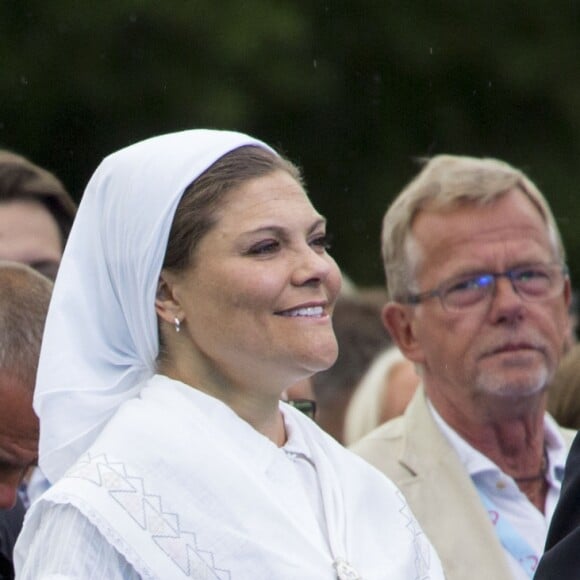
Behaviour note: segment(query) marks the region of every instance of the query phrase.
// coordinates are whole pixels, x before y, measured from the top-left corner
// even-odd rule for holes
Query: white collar
[[[494,462],[470,444],[453,429],[438,413],[429,399],[427,399],[429,409],[437,425],[449,443],[457,453],[461,462],[471,477],[484,472],[496,472],[508,477]],[[544,437],[549,465],[548,478],[551,484],[560,488],[567,455],[567,447],[555,421],[547,412],[544,416]]]

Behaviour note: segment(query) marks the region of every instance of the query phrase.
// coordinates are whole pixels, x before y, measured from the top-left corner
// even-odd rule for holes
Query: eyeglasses
[[[407,296],[401,302],[415,305],[433,297],[439,297],[444,310],[454,312],[466,310],[482,303],[495,293],[497,279],[504,277],[510,281],[513,289],[522,299],[528,302],[538,302],[555,297],[563,290],[565,281],[569,274],[568,268],[564,265],[552,263],[521,266],[501,273],[482,273],[473,275],[456,277],[444,282],[433,290]]]
[[[306,399],[293,399],[286,402],[312,419],[316,418],[315,417],[316,411],[316,402],[312,400]]]

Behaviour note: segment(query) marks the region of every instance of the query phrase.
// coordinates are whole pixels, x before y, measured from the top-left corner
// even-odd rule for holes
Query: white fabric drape
[[[303,454],[312,463],[314,476],[307,480],[290,464],[286,453],[250,426],[223,403],[187,385],[154,374],[158,347],[157,321],[154,307],[156,288],[174,212],[186,187],[221,156],[243,145],[268,146],[240,133],[205,130],[194,130],[148,139],[106,157],[87,185],[60,267],[47,319],[33,404],[40,418],[40,467],[54,485],[31,506],[14,554],[18,578],[78,578],[75,570],[115,550],[114,575],[170,580],[217,578],[225,580],[313,579],[443,579],[440,562],[396,487],[384,476],[345,449],[296,410],[280,405],[302,435]],[[91,538],[84,554],[68,554],[53,547],[63,541],[63,520],[77,529],[79,538]]]
[[[205,130],[191,130],[148,139],[124,149],[106,158],[96,170],[85,191],[60,266],[47,319],[37,378],[34,407],[40,418],[40,466],[49,480],[55,482],[89,446],[120,404],[135,396],[142,380],[152,375],[158,350],[157,326],[154,302],[157,282],[175,209],[186,187],[219,158],[228,152],[243,145],[266,145],[248,136],[234,132]]]
[[[48,564],[53,562],[51,543],[62,543],[62,537],[46,535],[41,543],[35,537],[37,528],[49,521],[58,527],[62,512],[50,513],[50,505],[72,504],[92,526],[82,526],[81,530],[97,528],[101,536],[85,547],[85,554],[72,556],[73,560],[96,559],[106,544],[113,545],[124,558],[114,558],[124,568],[124,560],[130,564],[127,576],[168,580],[218,578],[222,580],[336,580],[335,562],[351,566],[357,575],[338,577],[360,580],[444,580],[439,560],[409,509],[403,496],[385,476],[337,443],[301,413],[281,402],[291,446],[311,459],[316,471],[323,512],[321,520],[305,517],[312,509],[309,499],[292,491],[297,484],[292,461],[284,451],[250,426],[223,403],[180,382],[157,375],[146,381],[137,398],[124,403],[87,453],[31,509],[14,554],[20,580],[42,580]],[[62,573],[68,565],[52,570]]]

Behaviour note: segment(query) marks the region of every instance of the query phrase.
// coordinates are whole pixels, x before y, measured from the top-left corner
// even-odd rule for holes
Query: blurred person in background
[[[26,264],[52,280],[55,279],[65,246],[76,212],[76,205],[59,179],[52,173],[40,167],[24,157],[8,150],[0,150],[0,259]],[[46,489],[47,483],[39,468],[35,467],[26,476],[21,485],[20,491],[25,507],[36,497]]]
[[[531,576],[542,553],[548,527],[560,492],[562,471],[574,432],[561,429],[546,412],[547,388],[557,368],[569,335],[571,289],[562,241],[552,213],[543,195],[522,172],[499,160],[440,155],[431,159],[389,207],[383,220],[382,251],[390,300],[383,311],[384,322],[402,353],[415,364],[423,382],[402,416],[381,426],[354,445],[354,449],[397,483],[438,552],[448,580],[522,580]]]
[[[73,222],[76,210],[76,205],[58,178],[51,173],[21,156],[6,150],[0,150],[0,259],[13,261],[27,264],[54,281],[67,238]]]
[[[38,419],[33,410],[32,401],[41,342],[44,326],[53,284],[49,279],[24,265],[0,260],[0,579],[13,578],[12,559],[13,547],[21,527],[25,508],[18,493],[19,487],[28,470],[36,464],[38,449]]]
[[[339,354],[336,362],[330,369],[317,373],[317,377],[309,377],[300,381],[283,392],[282,399],[299,408],[309,416],[316,419],[319,426],[343,444],[344,413],[357,380],[369,365],[375,355],[384,345],[392,343],[381,321],[381,311],[386,299],[385,288],[367,287],[358,287],[343,271],[341,291],[333,317],[333,324],[339,347]],[[315,383],[318,399],[314,388]]]
[[[348,580],[352,579],[443,578],[438,557],[413,517],[398,489],[382,474],[344,448],[299,411],[279,400],[284,390],[335,362],[337,346],[331,319],[341,283],[338,267],[327,251],[326,220],[315,210],[303,188],[299,170],[262,142],[240,133],[195,129],[148,139],[110,155],[99,166],[85,190],[60,269],[47,320],[34,399],[40,419],[40,464],[53,486],[31,506],[14,552],[18,579],[103,577],[109,580],[203,578]]]
[[[0,150],[0,260],[18,262],[29,266],[52,280],[55,278],[67,238],[75,216],[76,206],[61,182],[56,176],[22,156],[7,150]],[[10,510],[3,508],[2,519],[4,523],[0,540],[4,546],[12,546],[15,540],[15,534],[19,529],[24,511],[32,499],[46,489],[46,482],[38,467],[33,467],[20,479],[19,496],[14,507]],[[28,384],[30,391],[28,399],[19,399],[20,412],[23,422],[37,421],[31,407],[26,410],[26,403],[32,403],[31,393],[34,386],[34,382]],[[4,390],[0,396],[0,408],[9,409],[9,402],[3,399],[9,395]],[[37,360],[29,356],[30,372],[35,371]],[[38,351],[39,345],[33,342],[25,352]],[[32,330],[30,337],[34,341],[35,334]],[[27,306],[23,295],[23,308]],[[10,572],[4,571],[6,578]],[[13,423],[7,422],[7,427]]]
[[[339,443],[344,443],[344,422],[346,409],[357,383],[367,370],[375,357],[387,346],[391,344],[391,340],[381,321],[381,307],[375,301],[362,297],[356,292],[351,295],[342,295],[337,302],[333,318],[333,324],[339,348],[337,360],[331,367],[312,376],[310,380],[316,403],[316,421],[320,427],[335,438]]]
[[[548,411],[560,425],[572,429],[578,430],[580,427],[580,345],[575,344],[565,355],[559,365],[554,377],[550,382],[547,407]]]
[[[386,349],[376,357],[357,385],[346,409],[344,424],[344,442],[347,446],[351,445],[380,425],[393,418],[402,415],[413,396],[419,384],[420,380],[411,361],[405,357],[397,347],[392,345]]]
[[[577,333],[578,325],[578,305],[579,299],[578,292],[572,288],[572,292],[569,310],[569,315],[570,321],[569,330],[565,344],[565,354],[576,345],[578,341]]]
[[[534,578],[538,580],[576,580],[580,566],[580,512],[578,500],[580,489],[580,441],[577,436],[568,456],[565,468],[561,494],[549,528],[545,549]],[[580,427],[580,346],[577,342],[578,302],[577,292],[573,292],[572,304],[569,310],[571,330],[569,334],[568,349],[549,385],[547,407],[549,412],[559,424],[577,431]]]
[[[577,580],[580,568],[580,503],[578,499],[580,492],[580,438],[577,434],[570,450],[565,467],[561,494],[549,529],[544,552],[534,577],[537,580]],[[579,376],[580,368],[580,346],[576,345],[565,356],[551,385],[548,406],[553,414],[571,427],[577,429],[580,424],[580,412],[579,408],[580,394],[578,388],[580,384]]]

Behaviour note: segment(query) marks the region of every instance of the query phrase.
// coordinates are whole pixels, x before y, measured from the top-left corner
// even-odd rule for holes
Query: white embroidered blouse
[[[19,580],[107,578],[111,580],[205,578],[254,580],[289,579],[444,579],[439,559],[408,508],[402,495],[388,479],[338,444],[298,411],[281,404],[289,437],[286,445],[280,449],[232,412],[226,405],[192,388],[162,376],[150,378],[138,399],[125,403],[86,455],[32,507],[14,553]]]

